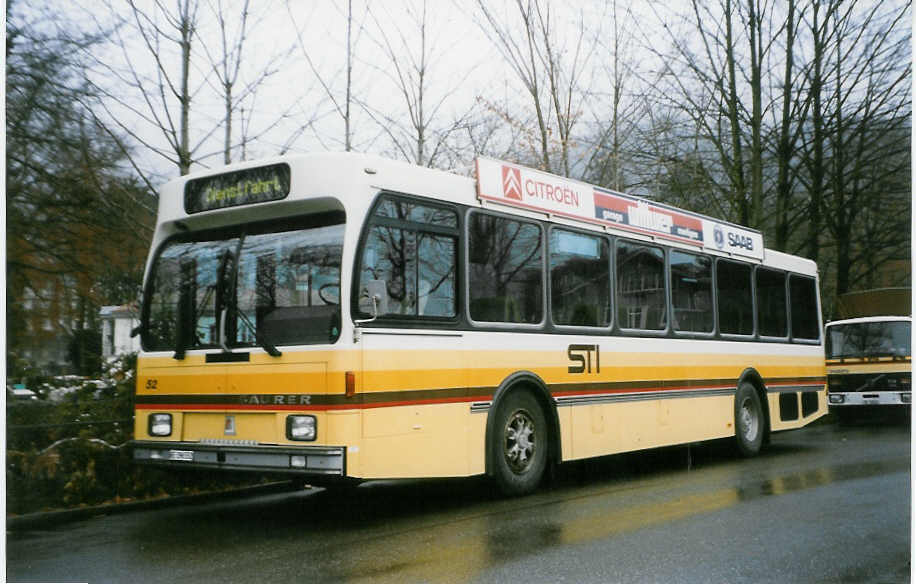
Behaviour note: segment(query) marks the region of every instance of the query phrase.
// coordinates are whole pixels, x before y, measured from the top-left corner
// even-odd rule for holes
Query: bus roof
[[[351,152],[292,155],[249,161],[190,174],[166,183],[161,190],[158,223],[180,223],[182,229],[269,218],[279,211],[273,208],[311,199],[315,200],[312,210],[342,209],[359,216],[372,202],[365,195],[367,188],[426,196],[469,206],[486,207],[524,216],[546,218],[558,223],[670,243],[679,247],[762,262],[773,267],[814,275],[818,269],[810,260],[766,249],[761,232],[682,209],[494,159],[476,159],[477,180],[460,175],[372,155]]]
[[[761,261],[764,255],[763,235],[758,231],[668,205],[603,188],[503,161],[486,158],[477,158],[477,186],[479,199],[572,219],[579,221],[693,246],[705,250],[724,252]]]
[[[911,322],[911,316],[871,316],[869,317],[862,317],[846,319],[829,322],[825,325],[828,327],[839,325],[861,324],[865,323],[886,322]]]

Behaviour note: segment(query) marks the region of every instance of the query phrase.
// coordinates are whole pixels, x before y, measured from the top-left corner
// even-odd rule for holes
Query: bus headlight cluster
[[[167,413],[155,413],[148,416],[148,432],[150,436],[164,437],[172,434],[172,415]]]
[[[291,415],[287,417],[286,430],[287,439],[297,441],[315,441],[317,433],[317,425],[315,417],[310,415]]]
[[[829,404],[842,404],[845,400],[845,396],[841,394],[829,394]]]

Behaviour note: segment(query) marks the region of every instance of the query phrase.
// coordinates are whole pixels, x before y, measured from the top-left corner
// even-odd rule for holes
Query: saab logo
[[[522,194],[520,173],[519,169],[503,166],[502,171],[504,194],[506,198],[522,201],[523,199]]]
[[[716,246],[720,250],[724,248],[725,243],[725,239],[723,230],[721,225],[716,224],[714,228],[714,239]]]
[[[729,245],[733,247],[740,247],[745,249],[749,251],[753,251],[753,241],[750,237],[738,234],[733,233],[729,233],[728,236],[729,241]]]

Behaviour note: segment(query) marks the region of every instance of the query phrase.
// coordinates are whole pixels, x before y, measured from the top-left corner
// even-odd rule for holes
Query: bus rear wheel
[[[740,453],[744,456],[753,456],[759,453],[763,444],[766,423],[760,398],[754,386],[748,382],[741,382],[738,387],[735,400],[735,425],[737,446]]]
[[[507,495],[523,495],[534,491],[540,483],[547,465],[548,442],[546,417],[540,405],[532,394],[526,391],[513,391],[500,402],[495,413],[496,417],[491,445],[492,466],[495,479],[502,492]]]

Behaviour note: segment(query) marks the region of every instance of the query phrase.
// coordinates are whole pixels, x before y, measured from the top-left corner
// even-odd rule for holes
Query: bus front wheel
[[[523,495],[534,491],[540,483],[547,465],[548,438],[546,417],[536,398],[529,392],[515,390],[498,404],[491,446],[492,466],[495,479],[502,492],[507,495]]]
[[[760,398],[754,386],[748,382],[741,382],[738,387],[735,400],[735,420],[736,440],[739,451],[744,456],[754,456],[760,452],[765,434],[765,419]]]

